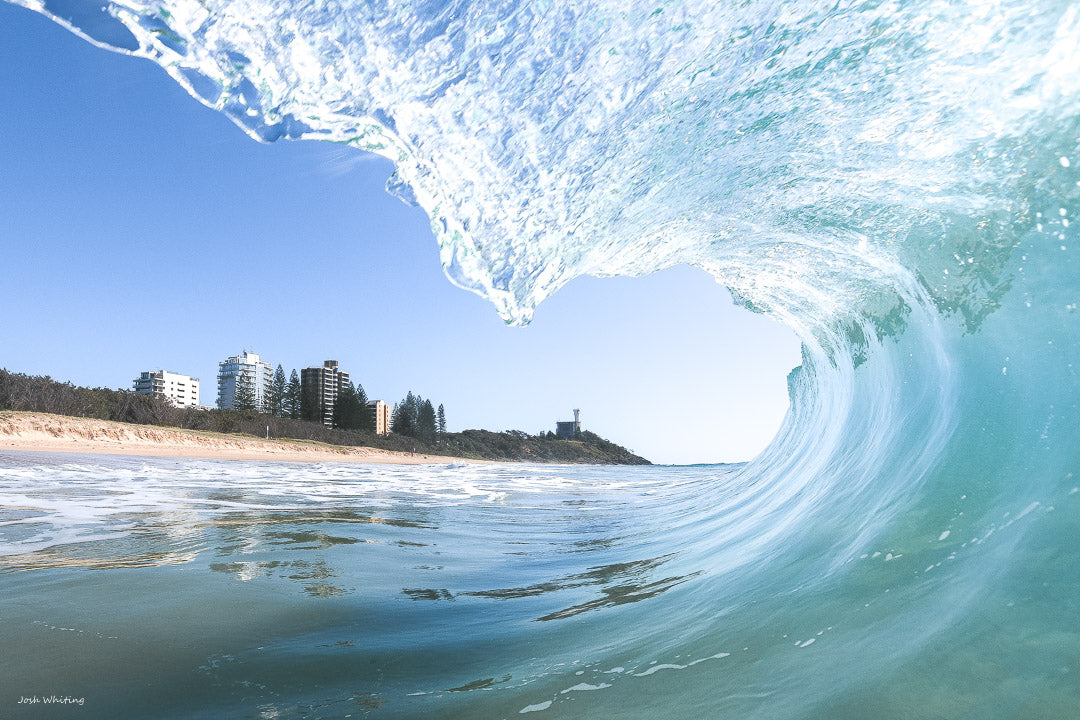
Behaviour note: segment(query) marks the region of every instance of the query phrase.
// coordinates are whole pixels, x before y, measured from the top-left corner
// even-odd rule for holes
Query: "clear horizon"
[[[0,152],[7,170],[0,181],[9,269],[0,297],[7,309],[0,367],[85,385],[128,388],[141,371],[164,369],[200,378],[203,405],[215,404],[217,362],[246,348],[290,372],[334,358],[374,398],[397,403],[408,390],[445,405],[449,429],[546,431],[581,407],[584,427],[655,462],[684,464],[748,460],[776,433],[787,406],[786,374],[801,362],[798,340],[780,324],[734,306],[725,290],[703,272],[681,266],[642,278],[579,278],[541,305],[528,328],[506,328],[487,301],[454,287],[443,275],[426,215],[384,192],[391,163],[351,149],[312,141],[258,145],[222,115],[199,105],[156,65],[96,48],[36,13],[5,4],[0,9],[0,91],[11,109],[0,121]]]

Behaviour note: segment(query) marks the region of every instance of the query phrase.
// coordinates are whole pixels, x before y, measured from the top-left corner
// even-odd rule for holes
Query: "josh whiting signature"
[[[59,696],[55,695],[43,696],[38,696],[20,696],[17,704],[65,704],[82,706],[85,702],[85,698],[76,698],[68,696]]]

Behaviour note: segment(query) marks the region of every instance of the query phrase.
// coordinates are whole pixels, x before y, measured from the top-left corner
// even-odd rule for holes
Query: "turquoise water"
[[[428,211],[449,279],[490,299],[507,322],[526,322],[538,302],[578,275],[645,274],[680,262],[706,269],[746,307],[784,322],[803,340],[803,364],[789,376],[792,409],[771,446],[745,466],[637,469],[452,467],[396,470],[4,455],[0,477],[3,618],[5,713],[46,716],[16,696],[48,693],[86,698],[78,717],[282,717],[849,718],[1066,718],[1080,716],[1080,381],[1080,273],[1076,219],[1080,206],[1080,6],[1067,2],[663,3],[288,3],[266,0],[93,3],[19,3],[56,17],[96,42],[159,62],[198,99],[226,113],[260,140],[318,138],[388,155],[398,166],[390,191]]]
[[[911,530],[899,538],[868,516],[860,529],[836,511],[831,497],[764,484],[743,466],[620,468],[513,466],[362,467],[6,453],[1,458],[4,643],[4,717],[183,718],[507,717],[543,711],[545,717],[865,717],[868,701],[875,717],[1069,717],[1076,706],[1076,627],[1062,611],[1076,607],[1075,561],[1047,542],[1071,529],[1080,493],[1017,508],[1009,517],[964,521],[988,499],[977,481],[968,483],[968,496],[948,498],[926,534]],[[19,698],[54,696],[83,704],[18,704]]]

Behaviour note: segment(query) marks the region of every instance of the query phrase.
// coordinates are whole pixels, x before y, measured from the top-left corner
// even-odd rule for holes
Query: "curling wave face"
[[[670,482],[693,479],[694,493],[679,497],[685,523],[666,515],[677,532],[648,534],[656,564],[638,567],[647,579],[679,578],[678,588],[616,612],[599,603],[580,638],[553,629],[544,648],[587,646],[594,655],[650,657],[678,647],[678,680],[663,691],[643,678],[626,693],[577,692],[573,707],[526,669],[525,651],[507,648],[497,664],[529,682],[497,690],[532,711],[601,716],[633,708],[678,716],[855,717],[872,701],[876,717],[897,717],[928,696],[939,716],[1010,717],[1078,708],[1076,648],[1080,646],[1080,566],[1067,545],[1080,531],[1080,395],[1074,363],[1080,356],[1076,214],[1080,211],[1080,7],[1069,2],[749,3],[412,3],[177,0],[94,3],[22,1],[100,44],[155,60],[199,100],[226,113],[258,140],[322,139],[385,155],[397,164],[390,191],[428,211],[449,279],[490,299],[508,322],[526,322],[538,302],[578,275],[643,274],[684,262],[707,270],[748,308],[785,322],[804,340],[804,362],[789,378],[793,408],[770,448],[733,475],[669,475]],[[719,680],[712,659],[753,647],[753,662],[730,662]],[[814,644],[813,673],[793,650]]]
[[[308,138],[344,143],[385,155],[398,165],[391,190],[428,210],[450,279],[489,298],[509,321],[526,321],[536,303],[579,274],[644,274],[679,262],[701,266],[753,305],[805,326],[844,311],[895,281],[897,263],[920,275],[934,298],[977,317],[996,295],[1003,249],[1011,247],[1016,225],[1030,226],[1025,192],[1057,162],[1045,142],[1072,141],[1079,84],[1080,16],[1068,3],[804,3],[797,8],[762,1],[731,8],[704,2],[655,4],[581,3],[569,8],[525,3],[233,2],[29,2],[19,3],[53,16],[101,44],[154,59],[201,101],[226,113],[257,139]],[[940,276],[956,254],[979,261],[972,298]],[[970,236],[932,249],[928,246],[957,231]]]

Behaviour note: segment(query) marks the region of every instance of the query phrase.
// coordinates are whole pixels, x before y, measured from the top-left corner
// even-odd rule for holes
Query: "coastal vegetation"
[[[425,399],[409,391],[406,396],[401,402],[395,405],[391,418],[393,432],[415,438],[429,443],[446,434],[445,410],[441,403],[436,410],[430,400]]]
[[[304,386],[294,368],[286,381],[286,370],[279,363],[262,404],[262,413],[276,418],[322,423],[323,411],[317,388],[313,385]],[[391,417],[392,432],[430,444],[446,433],[445,407],[439,403],[437,410],[432,402],[410,391],[400,402],[394,405]],[[350,382],[338,390],[332,413],[332,429],[376,433],[376,420],[366,392],[361,384]],[[242,411],[258,411],[260,407],[255,396],[254,385],[240,382],[237,387],[233,410]]]
[[[33,376],[0,369],[0,410],[31,411],[149,425],[277,438],[315,441],[344,446],[360,446],[388,450],[475,459],[541,462],[606,464],[649,464],[647,460],[590,432],[583,432],[574,440],[562,440],[547,432],[532,435],[521,431],[466,430],[452,433],[445,431],[445,412],[442,405],[432,410],[432,403],[410,392],[396,407],[394,415],[401,415],[402,431],[412,424],[412,432],[400,432],[395,418],[393,433],[380,436],[369,430],[343,427],[329,428],[320,423],[248,410],[177,408],[162,397],[136,394],[132,391],[82,387],[43,376]],[[352,402],[360,403],[362,388],[353,388],[352,400],[346,400],[340,411],[343,425],[348,413],[357,411]],[[335,423],[340,412],[335,406]]]

